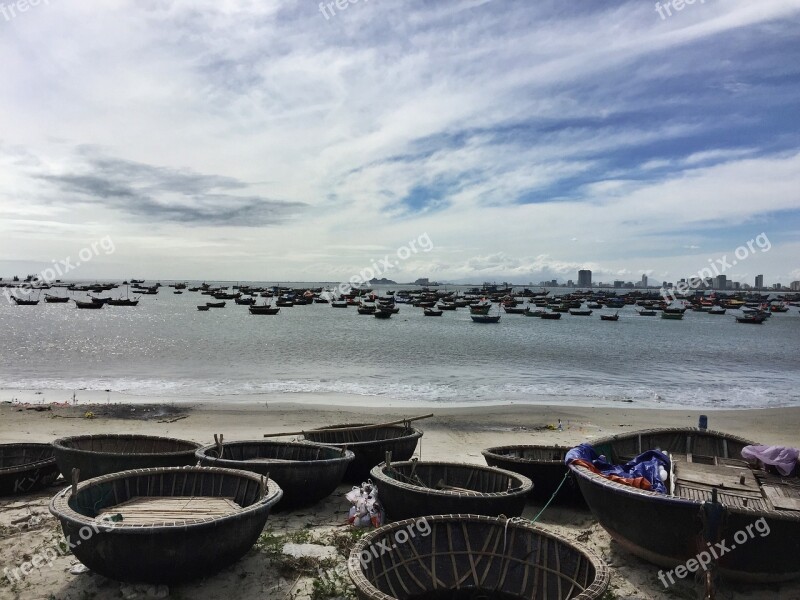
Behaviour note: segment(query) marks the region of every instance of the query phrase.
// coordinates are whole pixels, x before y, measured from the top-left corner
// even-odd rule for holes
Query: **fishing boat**
[[[679,320],[683,319],[684,313],[682,312],[667,312],[666,310],[661,313],[661,319],[675,320]]]
[[[619,319],[619,315],[620,314],[616,313],[613,315],[602,315],[600,316],[601,320],[608,321],[618,321]]]
[[[470,314],[471,318],[473,322],[480,323],[499,323],[501,316],[500,314],[494,315],[490,315]]]
[[[45,303],[68,303],[70,299],[68,296],[56,296],[48,294],[44,295]]]
[[[306,442],[250,441],[224,442],[221,435],[217,443],[198,449],[195,456],[202,466],[208,466],[251,471],[266,476],[277,482],[283,491],[283,498],[275,507],[282,510],[312,505],[329,496],[342,481],[348,466],[355,458],[354,452],[340,448]]]
[[[514,472],[492,467],[458,463],[410,460],[396,462],[392,460],[376,466],[371,470],[370,475],[380,491],[380,500],[389,518],[393,520],[416,518],[432,514],[475,514],[489,516],[505,515],[509,517],[519,517],[524,510],[526,498],[534,485],[529,478]]]
[[[767,317],[762,314],[755,313],[753,314],[745,314],[741,316],[735,316],[737,323],[754,324],[761,324],[765,321]]]
[[[357,309],[358,315],[373,315],[377,308],[373,305],[360,305]]]
[[[545,312],[540,315],[541,320],[542,319],[547,320],[557,320],[561,318],[562,313],[558,312]]]
[[[544,310],[539,309],[535,310],[530,310],[530,308],[529,308],[524,312],[524,316],[529,317],[535,317],[539,318],[546,314],[546,311]]]
[[[708,314],[713,315],[725,315],[727,310],[727,309],[723,308],[719,306],[716,306],[711,308],[708,312]]]
[[[443,312],[442,310],[438,310],[431,308],[424,308],[424,316],[433,317],[438,317],[442,316]]]
[[[73,484],[54,497],[50,504],[50,512],[59,520],[69,547],[76,558],[93,572],[114,580],[156,584],[171,584],[208,576],[236,562],[251,549],[264,529],[270,511],[283,495],[278,484],[252,472],[208,467],[174,467],[124,471]]]
[[[491,307],[491,303],[479,303],[481,304],[476,304],[469,307],[470,314],[475,315],[487,315]]]
[[[249,297],[245,298],[239,297],[240,298],[235,298],[235,304],[240,305],[245,305],[250,306],[255,305],[256,299],[253,297]]]
[[[511,306],[505,304],[504,311],[508,314],[523,314],[527,311],[527,307]]]
[[[200,311],[209,311],[209,306],[205,305],[198,305],[197,308]]]
[[[84,435],[57,439],[53,444],[56,461],[63,476],[69,480],[73,469],[79,469],[81,478],[86,479],[130,469],[139,469],[190,465],[195,463],[195,452],[202,444],[172,438],[131,434],[107,434],[105,435]]]
[[[454,303],[450,303],[442,302],[437,305],[436,306],[437,309],[442,310],[453,311],[457,310],[457,305]]]
[[[110,306],[114,306],[133,307],[138,305],[139,301],[138,299],[120,298],[118,299],[111,299],[106,303]]]
[[[100,302],[88,301],[88,302],[75,299],[74,301],[78,309],[100,309],[104,308],[105,304]]]
[[[206,305],[209,308],[224,308],[227,302],[223,301],[221,302],[207,302]]]
[[[551,500],[557,504],[584,504],[582,496],[573,478],[569,476],[569,471],[564,462],[569,447],[556,445],[551,446],[541,445],[513,445],[488,448],[482,451],[487,465],[515,472],[529,478],[534,485],[529,497],[540,505]]]
[[[735,549],[718,557],[717,566],[721,575],[734,579],[773,583],[800,577],[800,480],[797,476],[781,477],[750,466],[742,457],[742,449],[754,442],[728,434],[696,428],[674,428],[633,432],[592,441],[593,450],[614,465],[623,464],[646,451],[657,449],[670,455],[664,493],[623,484],[595,472],[582,461],[572,462],[569,466],[589,507],[600,524],[624,549],[667,570],[696,557],[710,545],[722,542]],[[709,517],[720,523],[720,531],[710,539],[703,535],[703,520],[712,511]],[[740,537],[757,522],[764,523],[759,528],[760,535],[748,535],[745,543]]]
[[[15,496],[35,492],[51,484],[59,476],[59,470],[55,459],[52,444],[24,443],[12,443],[10,444],[0,444],[0,496]]]
[[[28,300],[19,298],[15,296],[11,296],[15,303],[20,306],[33,306],[38,304],[40,300]]]
[[[582,545],[520,519],[453,514],[396,522],[362,536],[351,550],[347,566],[359,600],[469,599],[526,600],[534,598],[552,600],[594,600],[605,596],[610,580],[609,567],[595,553]],[[391,548],[391,552],[381,552],[379,558],[374,557],[375,548]]]
[[[592,310],[586,309],[570,309],[569,312],[572,316],[591,316],[593,312]]]
[[[348,306],[348,302],[346,301],[331,301],[329,305],[333,308],[347,308]]]
[[[373,424],[335,425],[306,431],[280,435],[301,435],[308,441],[351,450],[355,455],[354,461],[349,464],[343,480],[352,483],[361,483],[369,477],[370,470],[385,459],[386,452],[392,452],[392,456],[400,460],[409,460],[416,449],[418,441],[422,436],[423,432],[411,426],[410,422],[432,416],[428,415],[392,423]],[[276,434],[266,434],[265,437],[271,437]]]
[[[275,315],[279,313],[280,307],[276,306],[274,307],[270,305],[259,305],[261,306],[252,305],[248,307],[249,313],[253,315]]]
[[[655,310],[648,309],[645,309],[637,311],[640,316],[653,316],[657,315]]]
[[[388,319],[392,316],[393,312],[391,309],[385,309],[379,308],[373,313],[375,318],[382,319]]]

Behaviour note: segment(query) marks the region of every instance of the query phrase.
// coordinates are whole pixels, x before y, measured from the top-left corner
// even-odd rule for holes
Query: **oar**
[[[329,429],[323,429],[326,431],[361,431],[379,428],[387,426],[402,424],[433,417],[433,413],[429,414],[385,423],[350,427],[346,426],[342,427],[337,427]],[[264,434],[264,437],[276,437],[297,435],[301,435],[305,434],[305,431],[297,431],[295,432],[285,432]],[[313,429],[312,431],[323,431],[319,429]]]

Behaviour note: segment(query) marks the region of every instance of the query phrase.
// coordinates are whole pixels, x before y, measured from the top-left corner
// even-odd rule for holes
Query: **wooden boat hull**
[[[357,427],[365,424],[357,424],[345,426],[339,425],[304,432],[305,439],[315,443],[337,446],[352,451],[355,456],[353,461],[349,464],[343,480],[349,483],[361,483],[367,479],[372,468],[385,460],[386,451],[391,451],[393,460],[403,461],[410,459],[416,449],[418,441],[424,433],[416,428],[395,425],[359,431],[348,431],[343,427]]]
[[[549,501],[560,485],[561,487],[553,500],[554,504],[586,506],[581,493],[573,477],[568,475],[569,470],[564,463],[564,457],[569,448],[561,446],[518,445],[488,448],[482,451],[487,465],[514,472],[529,478],[533,483],[533,488],[529,496],[536,503],[543,504]]]
[[[279,313],[281,307],[259,306],[249,306],[249,310],[250,314],[257,315],[275,315]]]
[[[183,466],[195,464],[195,452],[202,444],[177,439],[129,434],[115,434],[111,435],[89,435],[57,439],[53,444],[56,461],[61,472],[65,479],[70,480],[73,467],[79,469],[81,480],[88,479],[125,470]]]
[[[275,510],[284,510],[313,505],[330,495],[342,481],[348,466],[355,458],[353,452],[335,447],[304,442],[257,441],[223,443],[223,458],[218,458],[218,446],[210,445],[196,450],[196,457],[202,466],[207,466],[245,470],[267,476],[276,481],[283,491],[283,497],[275,506]]]
[[[609,585],[610,576],[608,566],[592,551],[527,522],[475,515],[452,514],[432,516],[390,524],[361,537],[352,549],[347,564],[348,572],[355,585],[359,600],[393,600],[397,598],[538,598],[552,600],[590,600],[603,597]],[[391,548],[391,552],[379,552],[375,558],[375,549]]]
[[[702,538],[701,505],[707,494],[697,493],[695,498],[667,496],[612,482],[581,467],[570,465],[571,470],[590,509],[600,524],[626,550],[665,569],[671,569],[695,557],[707,547]],[[753,501],[748,508],[732,493],[722,488],[719,501],[727,506],[721,538],[731,550],[719,558],[719,572],[727,578],[756,582],[777,582],[800,577],[800,563],[796,560],[800,551],[800,511],[772,511],[764,514]],[[639,448],[648,449],[657,447],[672,452],[680,453],[689,451],[699,456],[739,456],[742,447],[754,443],[731,435],[688,428],[658,430],[622,435],[593,442],[596,452],[611,457],[617,448],[625,447],[627,455],[637,454]],[[756,534],[743,542],[736,537],[763,517],[768,527],[769,535]],[[638,446],[638,435],[642,435],[642,444]]]
[[[504,515],[508,517],[519,517],[523,512],[527,497],[533,486],[530,479],[517,473],[497,468],[455,463],[411,461],[396,462],[392,460],[390,469],[383,464],[374,467],[369,474],[380,490],[380,500],[386,511],[387,517],[393,520],[416,518],[431,514],[472,514],[490,516]],[[392,477],[395,471],[406,477],[417,476],[427,487]],[[451,487],[468,489],[469,492],[435,488],[440,481]]]
[[[500,315],[491,316],[489,315],[478,315],[470,314],[471,318],[473,322],[485,324],[488,323],[498,323],[500,320]]]
[[[59,470],[55,458],[52,445],[44,444],[22,443],[18,444],[0,444],[0,496],[16,496],[35,492],[51,484],[59,476]]]
[[[237,561],[252,548],[263,530],[271,509],[281,498],[282,492],[277,484],[271,480],[262,491],[260,476],[250,472],[202,467],[186,467],[127,471],[97,478],[81,483],[78,487],[77,497],[73,497],[71,488],[65,489],[51,501],[50,512],[59,519],[64,534],[76,558],[93,571],[114,580],[160,584],[170,584],[208,576]],[[156,495],[164,497],[230,497],[243,508],[226,516],[199,518],[193,521],[143,526],[127,525],[123,521],[98,525],[93,516],[98,509],[116,505],[133,497],[152,496]]]

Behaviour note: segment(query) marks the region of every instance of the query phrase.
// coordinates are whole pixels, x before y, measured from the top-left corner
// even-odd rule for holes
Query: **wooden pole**
[[[388,426],[408,423],[419,420],[430,418],[435,415],[432,413],[430,414],[383,423],[348,427],[349,426],[338,427],[331,429],[316,429],[308,430],[313,432],[322,431],[364,431]],[[295,435],[304,435],[306,431],[294,431],[296,432],[265,433],[263,437],[279,437]]]

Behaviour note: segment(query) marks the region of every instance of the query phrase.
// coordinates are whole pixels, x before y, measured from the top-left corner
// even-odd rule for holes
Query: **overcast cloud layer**
[[[236,280],[335,280],[346,278],[426,232],[436,248],[411,257],[385,276],[405,282],[421,276],[458,281],[576,279],[578,268],[592,268],[596,280],[639,279],[644,272],[660,282],[691,275],[764,231],[773,247],[740,261],[725,274],[748,283],[760,272],[769,283],[800,280],[800,4],[795,0],[705,0],[662,19],[652,2],[361,0],[333,13],[311,0],[48,1],[18,13],[4,0],[0,28],[0,277],[35,272],[107,235],[117,250],[83,265],[74,277],[202,278]]]

